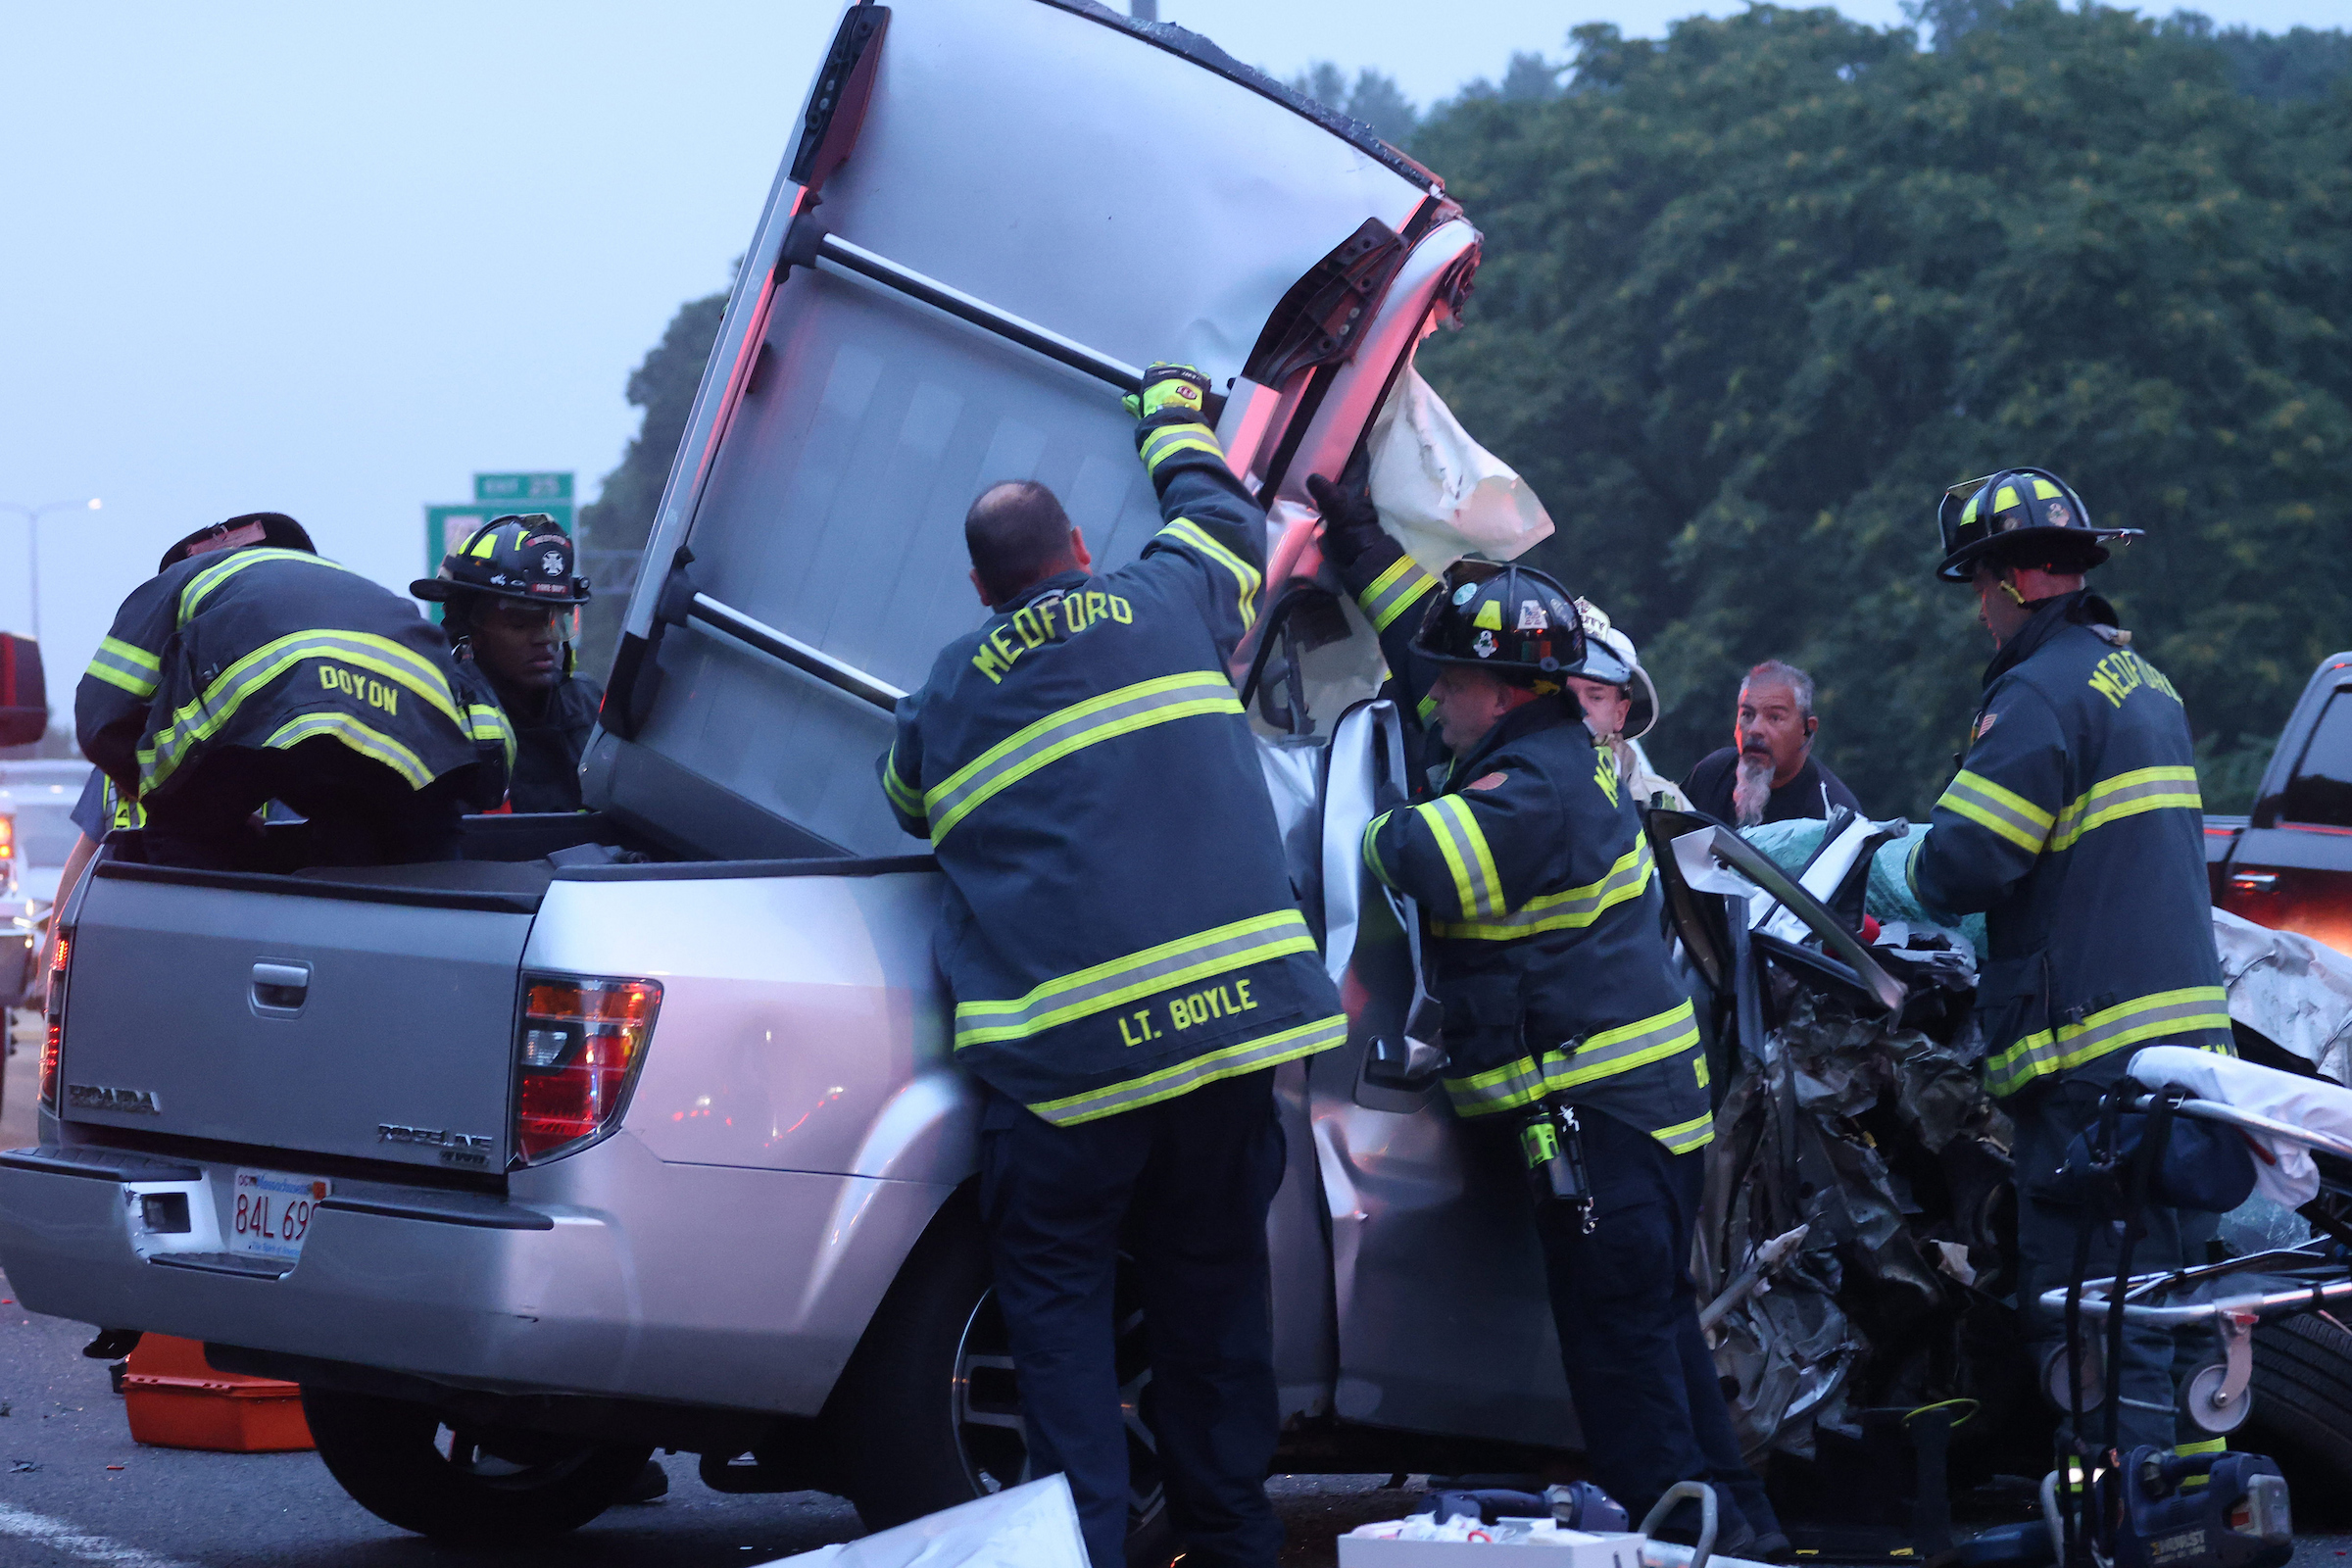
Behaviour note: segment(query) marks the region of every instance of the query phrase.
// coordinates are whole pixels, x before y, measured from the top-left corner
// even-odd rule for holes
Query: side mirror
[[[36,745],[47,731],[48,710],[39,644],[27,638],[0,632],[0,746]]]

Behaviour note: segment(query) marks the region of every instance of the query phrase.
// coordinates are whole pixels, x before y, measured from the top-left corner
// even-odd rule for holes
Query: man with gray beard
[[[1694,808],[1738,827],[1797,818],[1826,818],[1837,805],[1861,812],[1858,799],[1831,770],[1809,755],[1820,723],[1813,711],[1814,683],[1803,670],[1772,659],[1749,669],[1742,683],[1736,717],[1734,745],[1707,755],[1691,769],[1683,786]]]

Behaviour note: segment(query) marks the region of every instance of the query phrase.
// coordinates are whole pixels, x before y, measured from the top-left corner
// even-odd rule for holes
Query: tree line
[[[1962,747],[1987,647],[1968,593],[1935,583],[1934,501],[1947,483],[2010,464],[2048,466],[2076,485],[2097,522],[2148,530],[2097,577],[2143,651],[2180,689],[2196,731],[2209,809],[2244,808],[2278,727],[2316,662],[2352,637],[2352,38],[2338,30],[2271,35],[2043,0],[1927,0],[1914,13],[1927,30],[1870,28],[1831,11],[1758,6],[1727,20],[1689,19],[1654,40],[1580,26],[1563,61],[1515,55],[1500,86],[1480,81],[1423,114],[1382,74],[1316,66],[1293,84],[1368,122],[1437,172],[1485,233],[1485,257],[1461,330],[1426,342],[1420,366],[1472,431],[1533,481],[1558,527],[1533,557],[1637,636],[1664,702],[1652,754],[1671,772],[1723,742],[1740,669],[1778,656],[1817,677],[1822,754],[1877,814],[1924,814]],[[628,384],[645,427],[582,524],[601,547],[642,541],[723,303],[716,295],[686,306]]]

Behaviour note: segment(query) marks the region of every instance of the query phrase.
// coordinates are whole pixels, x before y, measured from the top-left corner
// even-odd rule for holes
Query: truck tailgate
[[[529,894],[309,884],[298,879],[173,871],[107,862],[97,867],[77,909],[60,1064],[60,1114],[66,1121],[455,1170],[503,1172],[510,1148],[510,1078],[520,958],[538,899]]]

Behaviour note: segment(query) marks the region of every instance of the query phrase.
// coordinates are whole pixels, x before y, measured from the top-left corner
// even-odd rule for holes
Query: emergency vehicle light
[[[617,1124],[650,1038],[662,992],[658,981],[526,974],[524,1003],[516,1033],[517,1087],[514,1113],[514,1144],[518,1163],[530,1164],[574,1152],[610,1133]]]

